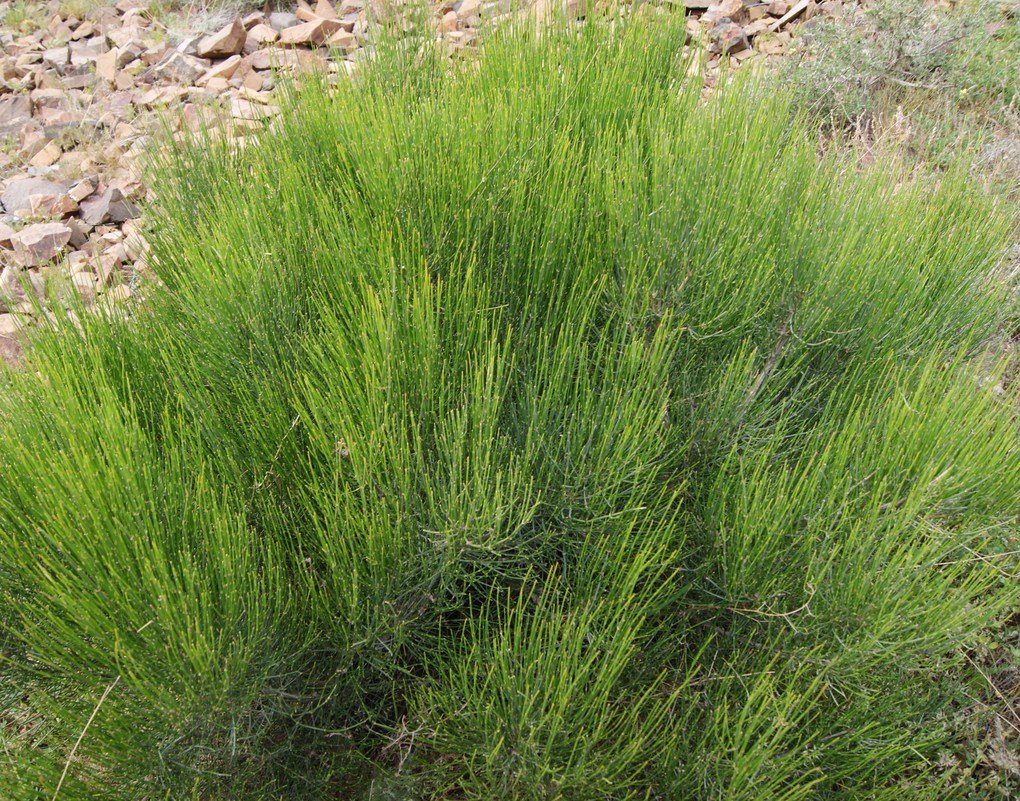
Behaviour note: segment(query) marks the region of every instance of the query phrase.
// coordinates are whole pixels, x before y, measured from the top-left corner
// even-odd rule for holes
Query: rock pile
[[[115,6],[98,6],[83,19],[62,12],[60,2],[22,4],[36,15],[32,24],[7,25],[13,2],[0,0],[0,237],[0,357],[15,362],[20,352],[19,332],[77,298],[96,310],[131,299],[148,274],[139,205],[148,192],[137,171],[137,162],[164,111],[175,114],[177,131],[197,130],[230,114],[239,134],[261,127],[278,112],[272,96],[281,82],[308,69],[343,77],[354,72],[360,60],[370,57],[375,27],[384,25],[411,32],[416,24],[411,0],[317,0],[315,7],[301,0],[291,12],[253,12],[235,17],[212,32],[198,31],[177,40],[144,0],[119,0]],[[789,23],[832,8],[836,3],[735,0],[665,0],[665,5],[607,4],[606,0],[553,0],[563,3],[568,16],[580,20],[593,13],[685,13],[690,33],[720,59],[738,64],[757,55],[781,55],[790,42]],[[453,55],[469,52],[482,25],[523,13],[509,0],[437,0],[432,21],[437,39]]]

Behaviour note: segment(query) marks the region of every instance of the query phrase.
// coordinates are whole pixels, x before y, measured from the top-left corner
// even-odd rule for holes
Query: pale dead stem
[[[50,801],[55,801],[65,780],[67,774],[71,763],[77,750],[85,735],[106,699],[114,688],[121,680],[119,675],[105,690],[98,702],[71,750],[65,763],[62,773],[52,797]]]

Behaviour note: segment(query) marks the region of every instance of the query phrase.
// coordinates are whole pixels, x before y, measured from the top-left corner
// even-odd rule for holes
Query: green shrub
[[[886,170],[859,175],[834,156],[818,162],[805,124],[790,125],[790,106],[750,83],[731,85],[703,106],[681,55],[686,32],[680,22],[492,34],[479,62],[449,68],[431,48],[384,47],[353,83],[328,89],[306,80],[282,124],[243,150],[207,141],[183,145],[162,158],[151,241],[163,288],[125,324],[89,315],[37,340],[27,372],[9,375],[0,400],[0,587],[3,593],[4,798],[51,798],[66,768],[59,798],[676,798],[775,799],[940,797],[928,777],[948,699],[937,680],[980,629],[1017,597],[1000,579],[1002,541],[1015,535],[1020,470],[1015,409],[992,393],[982,347],[1008,313],[1005,290],[990,280],[1009,232],[1003,216],[954,172],[939,184],[897,181]]]

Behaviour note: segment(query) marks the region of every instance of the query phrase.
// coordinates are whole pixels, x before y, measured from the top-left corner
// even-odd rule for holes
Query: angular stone
[[[295,14],[288,12],[274,12],[269,15],[269,25],[279,33],[285,29],[299,25],[302,21]]]
[[[337,19],[337,14],[335,9],[329,0],[318,0],[317,4],[314,11],[317,16],[323,19]]]
[[[453,32],[458,30],[458,20],[457,13],[451,9],[443,15],[440,21],[439,27],[441,32]]]
[[[241,55],[233,55],[227,59],[213,66],[203,75],[196,81],[196,85],[200,87],[207,84],[210,79],[217,78],[229,79],[236,71],[242,60]]]
[[[9,95],[4,97],[0,97],[0,126],[11,125],[21,122],[30,118],[32,111],[32,103],[29,97],[25,95]]]
[[[248,30],[248,38],[259,44],[263,44],[275,42],[279,37],[278,32],[270,26],[265,24],[258,24]]]
[[[228,80],[221,78],[211,78],[205,85],[205,89],[210,92],[219,93],[225,92],[229,89],[231,84]]]
[[[53,69],[61,70],[69,63],[70,59],[69,49],[66,45],[61,47],[53,48],[44,51],[43,56],[43,63]]]
[[[268,49],[262,49],[251,54],[244,59],[249,68],[259,70],[266,70],[271,68],[274,64],[274,52]],[[283,52],[276,54],[282,56]]]
[[[352,34],[344,30],[338,30],[327,39],[328,46],[338,49],[345,54],[351,53],[359,46],[356,37]]]
[[[261,92],[264,86],[264,78],[259,72],[252,71],[244,76],[242,87],[244,89],[253,92]]]
[[[732,21],[738,20],[744,12],[744,5],[742,0],[716,0],[706,11],[702,18],[703,22],[714,24],[724,18],[728,18]]]
[[[76,202],[79,203],[94,193],[97,187],[97,183],[95,179],[91,178],[83,178],[67,191],[68,196]]]
[[[73,215],[78,209],[78,203],[67,194],[59,195],[31,195],[30,200],[30,215],[35,218],[63,218]]]
[[[82,73],[82,74],[66,76],[61,81],[61,85],[68,90],[78,90],[87,88],[96,84],[97,80],[95,74]]]
[[[8,248],[12,247],[11,242],[11,237],[15,234],[15,230],[0,221],[0,247]]]
[[[88,236],[87,229],[91,226],[85,226],[83,222],[75,218],[70,218],[63,222],[71,231],[71,236],[69,243],[71,247],[79,248],[85,245],[88,241]]]
[[[38,266],[52,261],[68,243],[71,237],[71,229],[60,223],[44,223],[27,226],[12,237],[15,261],[24,267]]]
[[[9,339],[17,336],[20,332],[22,328],[22,318],[18,315],[8,313],[0,314],[0,338]]]
[[[123,194],[119,189],[109,186],[106,190],[82,202],[80,208],[82,220],[88,225],[99,225],[107,221],[120,222],[139,216],[139,211],[136,206],[125,199]]]
[[[280,44],[317,46],[322,44],[329,36],[342,29],[341,23],[336,20],[316,19],[316,20],[288,28],[281,32],[280,39]]]
[[[86,67],[95,62],[98,56],[109,50],[105,40],[100,37],[92,37],[86,40],[79,40],[70,44],[70,56],[69,60],[72,67]]]
[[[133,46],[143,50],[145,49],[144,44],[138,30],[132,27],[125,27],[113,30],[107,33],[106,38],[111,46],[122,48]]]
[[[71,36],[71,39],[76,41],[94,35],[96,31],[95,25],[92,21],[86,20],[78,25],[73,32]]]
[[[147,5],[143,0],[119,0],[114,7],[122,14],[127,14],[132,11],[142,10],[146,9]]]
[[[743,50],[750,47],[748,39],[741,26],[726,18],[722,18],[713,28],[711,32],[711,50],[716,53],[727,54]]]
[[[315,21],[318,18],[315,12],[305,0],[297,0],[297,6],[294,13],[300,19],[307,22]]]
[[[38,151],[32,157],[29,162],[32,166],[41,167],[48,167],[60,160],[63,150],[59,143],[55,141],[49,141]]]
[[[161,44],[145,49],[139,58],[146,67],[150,67],[158,63],[165,55],[170,48],[164,44]]]
[[[116,76],[118,71],[117,58],[120,52],[119,48],[114,48],[98,57],[96,61],[96,74],[111,83],[116,82]]]
[[[71,275],[71,282],[82,300],[87,303],[93,301],[97,293],[97,279],[90,273],[75,273]]]
[[[203,61],[178,51],[172,51],[163,61],[154,68],[154,72],[157,77],[174,81],[186,85],[190,85],[202,75],[211,64],[207,61]]]
[[[480,14],[481,4],[480,0],[460,0],[455,4],[453,9],[457,15],[458,20],[466,24],[476,24],[480,23]]]
[[[113,302],[125,302],[131,298],[132,294],[130,287],[125,284],[120,284],[108,290],[106,297]]]
[[[197,56],[204,58],[226,58],[240,53],[244,45],[247,33],[240,19],[236,17],[231,23],[215,33],[201,39],[197,46]]]
[[[37,178],[26,178],[12,181],[0,196],[0,203],[7,212],[12,214],[27,213],[30,209],[30,196],[37,194],[63,194],[66,190],[66,185]]]

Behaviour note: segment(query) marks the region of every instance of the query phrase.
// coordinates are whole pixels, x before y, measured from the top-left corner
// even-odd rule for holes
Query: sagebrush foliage
[[[789,106],[751,84],[732,85],[702,105],[699,85],[685,79],[683,22],[493,33],[478,64],[450,68],[428,48],[384,47],[353,83],[327,90],[306,78],[281,126],[242,151],[206,140],[163,155],[151,242],[163,288],[126,325],[91,316],[38,339],[29,371],[9,376],[0,401],[0,586],[3,592],[4,798],[50,798],[83,728],[59,798],[215,798],[740,799],[901,798],[907,775],[915,798],[939,791],[922,777],[939,739],[940,671],[977,630],[1016,598],[994,555],[1015,532],[1020,475],[1015,408],[991,393],[982,347],[1007,313],[1005,292],[990,279],[1007,235],[1005,220],[956,175],[936,184],[898,182],[887,172],[856,174],[837,158],[817,159],[806,124],[789,124]]]

